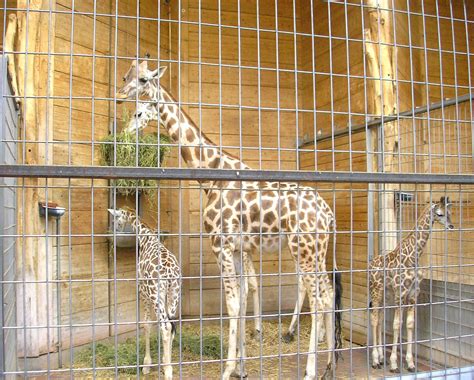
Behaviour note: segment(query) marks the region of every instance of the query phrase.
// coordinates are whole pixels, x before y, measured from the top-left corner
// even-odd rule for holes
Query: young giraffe
[[[145,309],[145,340],[146,350],[144,360],[143,374],[149,374],[152,362],[150,351],[150,308],[153,308],[160,324],[163,347],[163,363],[165,379],[172,379],[172,371],[171,360],[172,344],[175,333],[175,320],[180,298],[181,276],[181,270],[176,258],[159,240],[155,232],[138,219],[134,211],[127,209],[107,209],[114,216],[117,230],[122,230],[126,223],[130,224],[137,235],[140,250],[138,267],[139,285],[139,293],[144,303]]]
[[[340,308],[339,302],[334,303],[334,292],[326,270],[326,255],[329,238],[334,224],[334,215],[328,204],[313,188],[301,186],[297,183],[276,183],[261,181],[249,182],[227,181],[213,181],[207,191],[208,201],[204,211],[204,226],[211,239],[211,245],[221,271],[229,317],[229,332],[228,355],[223,378],[228,379],[231,375],[246,377],[245,362],[246,353],[245,338],[245,316],[248,291],[248,281],[239,282],[239,269],[235,264],[234,258],[251,254],[252,251],[263,252],[277,251],[281,243],[286,241],[294,260],[302,274],[304,284],[308,294],[312,320],[308,357],[305,378],[313,380],[316,376],[316,333],[321,327],[321,320],[316,317],[316,311],[324,312],[326,326],[334,326],[333,311]],[[159,84],[159,79],[166,70],[162,67],[153,71],[148,70],[146,61],[137,66],[134,61],[124,78],[124,85],[115,96],[120,100],[146,96],[158,105],[160,121],[164,126],[172,140],[180,145],[183,158],[189,166],[223,169],[249,169],[249,167],[236,158],[223,151],[202,134],[187,114],[180,109],[170,93]],[[328,349],[328,358],[325,376],[330,377],[332,373],[332,357],[335,344],[333,334],[326,334]],[[340,329],[336,328],[336,345],[340,346]],[[335,281],[338,285],[335,290],[340,290],[340,275],[336,274]],[[340,321],[340,312],[336,312],[337,325]],[[338,293],[335,300],[341,300]]]
[[[398,339],[403,317],[403,306],[407,305],[407,346],[406,359],[409,372],[413,372],[415,368],[412,351],[415,309],[416,300],[420,290],[419,285],[423,278],[423,273],[421,269],[417,269],[419,260],[431,232],[433,223],[437,222],[450,230],[454,228],[451,222],[451,205],[448,198],[442,197],[439,202],[434,202],[427,207],[417,221],[414,231],[404,238],[394,250],[384,255],[380,255],[371,260],[369,264],[369,284],[371,301],[370,305],[371,311],[371,319],[373,340],[372,363],[372,368],[381,368],[383,361],[384,353],[382,347],[382,331],[383,321],[380,317],[380,309],[383,304],[385,288],[394,294],[395,312],[393,322],[393,344],[390,359],[390,372],[399,372],[397,354]]]
[[[159,114],[156,103],[142,102],[138,102],[136,111],[130,120],[125,130],[130,133],[146,128],[151,121],[157,121]],[[249,291],[252,294],[255,326],[253,334],[258,337],[262,330],[261,325],[260,304],[258,290],[258,282],[256,277],[252,259],[245,255],[246,259],[245,264],[245,272],[249,277],[248,281]],[[294,338],[294,334],[296,329],[298,319],[305,299],[306,291],[302,278],[299,275],[298,282],[298,296],[290,325],[287,333],[283,336],[283,340],[287,343],[291,342]],[[318,342],[323,342],[325,337],[325,327],[323,323],[318,333]]]

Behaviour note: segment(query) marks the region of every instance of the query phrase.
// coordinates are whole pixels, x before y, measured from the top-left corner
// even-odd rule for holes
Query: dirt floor
[[[285,333],[289,323],[289,318],[283,319],[281,326],[277,319],[263,320],[263,336],[256,338],[251,336],[250,332],[253,324],[249,322],[247,330],[247,359],[245,363],[249,379],[288,379],[303,378],[305,370],[309,338],[310,330],[310,317],[301,317],[299,339],[285,344],[280,337]],[[173,366],[174,378],[193,379],[219,379],[224,368],[220,358],[226,357],[227,339],[227,322],[223,322],[222,330],[220,323],[204,325],[188,323],[182,325],[180,334],[179,329],[173,350]],[[111,341],[98,343],[95,347],[95,372],[90,370],[93,366],[91,347],[74,352],[74,378],[113,378],[128,379],[137,377],[136,339],[132,337],[121,341],[117,348]],[[376,379],[395,375],[389,372],[388,366],[384,369],[375,370],[371,368],[367,347],[352,345],[345,340],[343,358],[338,362],[335,378],[342,379],[354,378],[359,379],[371,378]],[[326,366],[327,354],[321,351],[318,355],[318,372],[321,376]],[[158,347],[155,335],[151,344],[153,361],[158,363]],[[151,374],[145,377],[140,374],[142,378],[159,378],[158,365],[152,369]],[[144,341],[140,338],[140,351],[139,364],[143,364],[144,348]],[[426,364],[419,360],[417,364],[419,373],[430,369]],[[52,378],[70,378],[70,371],[60,374],[54,374]],[[112,369],[116,363],[121,367],[118,372]],[[318,349],[325,350],[326,344],[320,344]]]

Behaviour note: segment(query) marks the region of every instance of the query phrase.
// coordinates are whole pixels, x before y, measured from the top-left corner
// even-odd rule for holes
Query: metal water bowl
[[[110,243],[113,244],[115,243],[116,247],[121,248],[135,248],[137,241],[137,237],[131,226],[127,224],[122,230],[115,229],[115,236],[113,229],[108,237]]]
[[[131,225],[127,224],[122,230],[115,229],[115,241],[114,239],[113,231],[109,231],[110,235],[108,237],[109,242],[113,245],[115,243],[117,248],[135,248],[137,241],[137,237],[135,233],[132,229]],[[161,232],[160,241],[163,242],[167,237],[168,231],[162,230]]]

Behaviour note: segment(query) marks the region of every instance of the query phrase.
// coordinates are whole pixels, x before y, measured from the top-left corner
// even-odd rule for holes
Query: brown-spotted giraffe
[[[393,344],[390,359],[390,372],[399,372],[397,354],[399,333],[402,325],[404,305],[407,309],[407,346],[406,359],[409,372],[415,371],[412,348],[415,319],[415,307],[420,288],[420,283],[423,278],[422,270],[418,269],[419,261],[427,242],[434,222],[438,222],[449,230],[454,228],[451,222],[451,205],[448,198],[441,197],[440,201],[430,203],[418,219],[414,230],[400,242],[394,250],[384,255],[380,255],[371,260],[369,264],[369,281],[372,334],[373,338],[372,363],[373,368],[381,368],[384,358],[382,335],[383,315],[380,319],[380,312],[384,302],[385,288],[393,294],[395,304],[393,324]]]
[[[126,128],[126,132],[133,133],[137,130],[141,130],[148,126],[151,121],[157,121],[159,118],[158,108],[156,103],[144,102],[138,102],[135,113],[131,118]],[[252,260],[246,254],[245,271],[249,278],[248,283],[249,287],[249,291],[252,295],[255,326],[254,335],[258,337],[262,330],[258,287],[258,283]],[[298,276],[298,297],[290,325],[288,331],[283,337],[283,341],[288,343],[293,340],[299,316],[305,299],[306,291],[302,278]],[[324,323],[318,333],[318,342],[323,342],[325,337],[325,332]]]
[[[178,310],[180,298],[181,276],[181,270],[176,258],[160,241],[155,232],[138,219],[134,211],[127,209],[108,209],[113,216],[118,230],[122,230],[124,225],[129,223],[138,237],[139,249],[138,275],[139,279],[139,293],[145,307],[145,342],[146,350],[144,360],[143,374],[149,374],[152,362],[150,351],[150,307],[155,311],[160,326],[163,345],[163,366],[165,379],[172,379],[171,353],[175,330],[175,320]]]
[[[222,274],[229,320],[229,332],[228,355],[223,378],[227,379],[232,375],[246,377],[245,360],[246,356],[245,337],[245,314],[249,283],[241,278],[242,269],[236,266],[234,258],[257,252],[277,251],[282,243],[286,242],[302,276],[309,300],[312,322],[305,379],[316,378],[316,352],[317,348],[316,333],[321,327],[321,322],[315,312],[324,312],[326,327],[335,325],[333,319],[334,308],[340,309],[340,275],[336,274],[335,281],[337,285],[335,295],[326,270],[326,256],[329,239],[335,224],[333,211],[315,189],[288,182],[276,183],[261,181],[215,181],[210,184],[206,193],[208,200],[204,212],[204,227],[210,238],[213,251]],[[201,167],[204,161],[206,167],[224,169],[250,169],[238,159],[223,151],[202,134],[187,114],[181,110],[177,103],[167,90],[158,82],[166,69],[162,67],[153,71],[148,70],[146,61],[138,65],[134,61],[124,78],[124,85],[115,96],[120,100],[146,96],[158,105],[160,121],[164,126],[172,140],[180,145],[182,157],[190,167]],[[335,344],[333,334],[326,334],[328,349],[328,360],[325,375],[332,376],[332,357]],[[336,343],[340,346],[340,312],[336,312]]]
[[[253,302],[254,320],[255,327],[251,334],[257,338],[261,335],[262,329],[258,283],[256,274],[252,259],[247,253],[244,257],[244,271],[248,279],[248,283],[249,291],[252,295]],[[143,129],[152,121],[159,119],[158,115],[159,115],[157,104],[148,102],[138,102],[136,111],[130,120],[125,130],[131,134],[137,130]],[[202,168],[206,167],[206,162],[202,161],[201,169]]]

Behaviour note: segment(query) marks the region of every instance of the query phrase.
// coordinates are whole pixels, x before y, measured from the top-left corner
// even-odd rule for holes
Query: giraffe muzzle
[[[123,100],[127,99],[129,97],[125,94],[120,92],[118,92],[115,94],[116,102],[119,104],[123,102]]]

